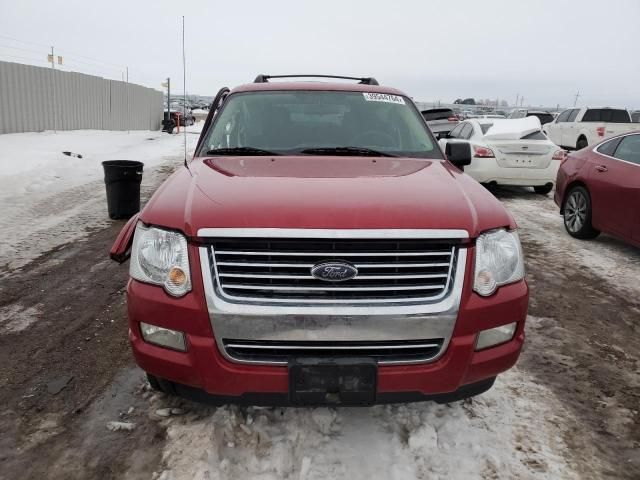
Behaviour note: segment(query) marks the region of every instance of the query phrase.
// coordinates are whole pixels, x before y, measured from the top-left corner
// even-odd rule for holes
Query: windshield
[[[313,154],[331,154],[331,149],[336,149],[342,155],[360,155],[357,149],[369,149],[386,155],[442,159],[441,154],[419,113],[410,101],[400,96],[373,93],[322,91],[272,91],[236,93],[228,98],[202,146],[200,155],[213,154],[218,150],[233,155],[228,149],[241,149],[238,154],[246,154],[252,149],[282,155],[302,154],[305,150],[324,149]]]

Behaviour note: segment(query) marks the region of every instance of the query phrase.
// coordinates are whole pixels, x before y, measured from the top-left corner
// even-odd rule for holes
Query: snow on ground
[[[99,228],[109,224],[101,161],[123,159],[141,161],[145,164],[142,189],[157,184],[156,175],[160,167],[179,164],[183,156],[183,135],[167,135],[157,131],[138,131],[124,132],[89,130],[28,133],[0,135],[0,204],[2,208],[0,219],[0,271],[19,268],[46,251],[82,236],[90,228]],[[186,128],[189,153],[193,152],[202,123]],[[82,155],[82,159],[64,155],[63,150]]]
[[[265,480],[286,479],[306,480],[327,479],[372,480],[503,478],[539,479],[548,478],[577,478],[569,463],[570,456],[562,439],[567,424],[576,421],[551,392],[520,370],[514,369],[500,376],[491,391],[469,401],[440,405],[431,402],[360,408],[318,408],[314,409],[237,407],[225,406],[216,409],[196,406],[190,414],[166,420],[168,427],[163,456],[166,469],[155,476],[161,480],[202,479],[214,480],[253,479]]]
[[[548,198],[520,191],[517,196],[506,198],[499,197],[508,210],[513,214],[520,228],[520,235],[544,246],[547,253],[558,258],[558,264],[565,264],[567,255],[578,269],[585,269],[619,288],[628,292],[636,298],[640,292],[640,285],[637,281],[640,277],[640,249],[624,243],[609,236],[601,235],[592,241],[581,241],[570,236],[566,231],[557,206]],[[549,272],[554,275],[566,275],[560,271]]]

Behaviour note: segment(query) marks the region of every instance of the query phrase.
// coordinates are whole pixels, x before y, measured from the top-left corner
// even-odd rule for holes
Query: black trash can
[[[112,219],[128,219],[140,210],[140,187],[143,171],[143,162],[124,160],[111,160],[102,162],[105,175],[104,182],[105,180],[109,217]]]

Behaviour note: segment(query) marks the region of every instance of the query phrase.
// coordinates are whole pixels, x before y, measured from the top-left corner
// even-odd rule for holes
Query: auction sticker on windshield
[[[371,93],[363,92],[363,95],[366,101],[373,101],[391,103],[399,104],[404,105],[405,103],[404,99],[400,96],[380,93]]]

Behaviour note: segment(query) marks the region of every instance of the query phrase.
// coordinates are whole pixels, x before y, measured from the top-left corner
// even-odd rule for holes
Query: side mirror
[[[471,145],[467,142],[462,141],[456,142],[449,141],[445,148],[445,153],[449,161],[457,167],[464,171],[464,166],[471,164],[472,155],[471,150]]]

